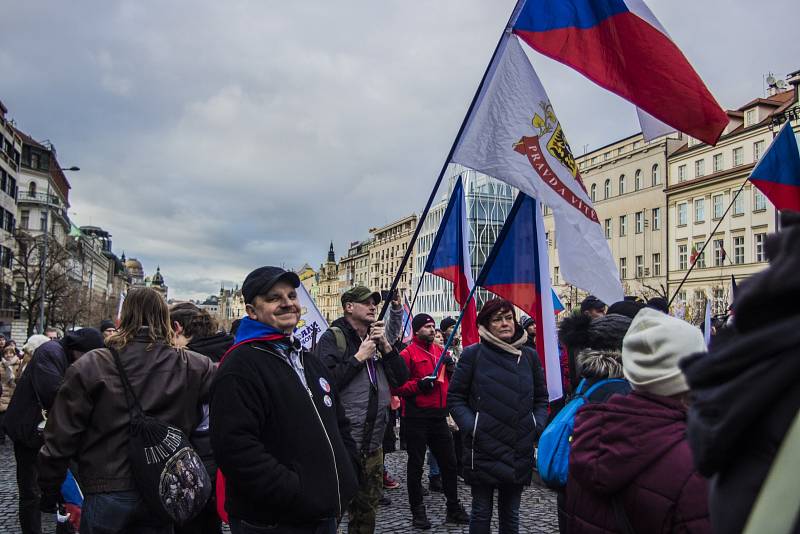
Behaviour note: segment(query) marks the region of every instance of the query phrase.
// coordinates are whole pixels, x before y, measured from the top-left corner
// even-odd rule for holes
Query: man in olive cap
[[[381,295],[363,286],[356,286],[344,293],[341,298],[343,316],[333,322],[331,326],[321,337],[317,346],[317,355],[327,367],[340,393],[345,412],[350,421],[352,436],[359,450],[361,462],[360,485],[359,490],[350,505],[348,531],[352,533],[370,533],[375,531],[375,519],[383,485],[383,441],[391,398],[390,387],[396,387],[408,380],[408,370],[403,360],[387,338],[382,321],[376,321]]]

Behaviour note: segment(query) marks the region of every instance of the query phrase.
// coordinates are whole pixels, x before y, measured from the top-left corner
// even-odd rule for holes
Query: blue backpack
[[[587,398],[600,387],[607,384],[626,381],[620,378],[604,379],[597,382],[584,392],[587,380],[583,378],[578,386],[575,397],[567,403],[545,429],[539,440],[537,456],[537,468],[542,481],[548,486],[554,488],[562,488],[566,485],[569,468],[569,457],[576,413],[586,402]]]

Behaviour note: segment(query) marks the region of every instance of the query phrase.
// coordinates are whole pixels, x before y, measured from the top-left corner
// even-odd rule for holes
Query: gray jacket
[[[345,318],[341,317],[330,326],[340,328],[346,340],[346,351],[339,350],[334,332],[330,329],[322,335],[317,345],[317,356],[328,368],[338,390],[346,415],[350,422],[352,436],[359,450],[375,451],[382,446],[391,397],[390,388],[400,386],[408,380],[408,370],[403,360],[395,349],[374,361],[375,365],[377,389],[372,388],[366,363],[358,361],[355,357],[361,343],[361,339]],[[390,310],[389,324],[387,326],[387,337],[392,343],[403,327],[399,323],[402,319],[402,310]],[[372,400],[376,403],[375,422],[369,443],[364,444],[364,435],[370,404],[370,399],[374,394],[377,398]]]

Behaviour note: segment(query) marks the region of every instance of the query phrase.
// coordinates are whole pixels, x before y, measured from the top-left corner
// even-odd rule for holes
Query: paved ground
[[[385,492],[393,500],[391,505],[382,507],[379,511],[377,533],[404,533],[423,532],[412,529],[405,482],[405,473],[406,455],[402,450],[387,456],[387,464],[392,474],[401,484],[400,488]],[[523,492],[521,511],[521,533],[553,533],[558,531],[557,524],[555,498],[551,491],[532,485]],[[0,534],[10,534],[20,532],[17,516],[17,495],[15,479],[15,463],[11,444],[9,440],[5,445],[0,445]],[[445,523],[445,497],[439,493],[432,493],[424,498],[429,518],[433,524],[432,533],[467,533],[469,528]],[[463,505],[469,511],[471,499],[469,487],[459,481],[459,494]],[[54,516],[43,515],[43,529],[46,534],[54,534]],[[340,532],[346,532],[346,518],[340,528]],[[495,533],[497,527],[496,520],[492,526]],[[424,480],[427,481],[427,466]]]

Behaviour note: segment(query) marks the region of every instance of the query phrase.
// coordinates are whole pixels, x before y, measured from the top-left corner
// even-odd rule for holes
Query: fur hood
[[[577,355],[577,365],[580,376],[587,378],[623,378],[622,354],[620,350],[604,349],[595,349],[587,348],[580,351]]]

